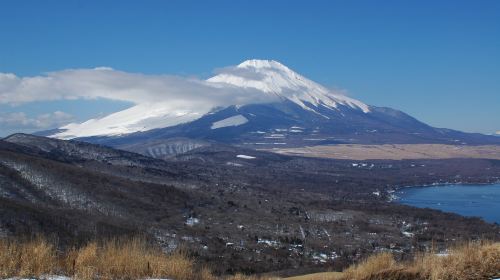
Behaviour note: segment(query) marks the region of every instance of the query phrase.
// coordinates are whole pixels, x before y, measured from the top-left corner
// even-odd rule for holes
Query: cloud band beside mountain
[[[206,106],[221,106],[235,104],[269,102],[272,97],[254,89],[247,89],[226,87],[220,87],[202,80],[169,75],[147,75],[135,73],[129,73],[101,67],[92,69],[76,69],[51,72],[43,76],[27,77],[21,77],[8,73],[0,73],[0,104],[20,104],[28,102],[39,101],[69,99],[88,99],[103,98],[133,102],[137,104],[146,103],[171,101],[174,106],[198,106],[202,104]]]
[[[128,131],[114,126],[115,118],[125,114],[122,126],[137,127],[143,124],[139,121],[130,119],[136,111],[141,115],[136,118],[144,117],[144,113],[173,118],[179,115],[187,114],[192,118],[198,117],[216,107],[223,107],[237,104],[260,103],[273,102],[276,97],[252,88],[244,88],[212,83],[199,79],[168,75],[149,75],[119,71],[110,68],[100,67],[92,69],[73,69],[51,72],[44,75],[29,77],[21,77],[8,73],[0,73],[0,105],[6,105],[17,106],[32,102],[61,100],[106,99],[131,102],[136,105],[129,109],[100,119],[99,122],[108,123],[107,130],[113,127],[119,132]],[[0,113],[0,123],[2,127],[3,134],[15,131],[24,131],[28,132],[59,127],[75,121],[75,118],[68,114],[60,112],[50,112],[35,116],[20,112]],[[168,121],[159,119],[157,122],[168,126]],[[83,126],[90,125],[87,121]],[[189,120],[188,116],[183,117]],[[97,120],[88,120],[94,122]]]
[[[16,105],[44,101],[93,99],[104,99],[124,101],[132,103],[131,107],[108,115],[86,120],[82,123],[73,123],[58,127],[62,132],[53,136],[65,139],[98,135],[117,135],[176,125],[192,121],[201,117],[214,109],[234,105],[256,104],[287,100],[311,111],[307,104],[314,106],[322,105],[335,107],[340,104],[368,111],[367,106],[362,103],[329,90],[303,77],[276,61],[248,60],[237,66],[220,69],[218,75],[208,80],[168,75],[150,75],[120,71],[104,67],[89,69],[69,69],[32,77],[19,77],[13,74],[0,73],[0,105]],[[20,118],[21,114],[3,117],[11,123],[12,116],[25,126],[27,123],[36,124],[36,116]]]

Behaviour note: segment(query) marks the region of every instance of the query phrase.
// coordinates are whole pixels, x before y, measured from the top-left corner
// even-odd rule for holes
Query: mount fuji
[[[248,60],[236,66],[225,68],[218,74],[203,82],[205,86],[217,90],[245,92],[259,97],[255,102],[251,99],[243,98],[228,105],[172,110],[170,106],[164,106],[172,101],[159,102],[152,104],[139,104],[130,108],[99,119],[94,119],[78,124],[70,124],[53,131],[45,132],[45,136],[63,139],[75,139],[112,146],[123,147],[140,146],[146,143],[159,143],[175,139],[176,143],[181,139],[189,139],[194,146],[198,146],[205,141],[214,141],[255,148],[292,147],[341,143],[356,144],[423,143],[460,144],[500,144],[500,139],[496,137],[431,127],[400,111],[390,108],[371,106],[360,101],[332,91],[300,75],[279,62],[271,60]]]

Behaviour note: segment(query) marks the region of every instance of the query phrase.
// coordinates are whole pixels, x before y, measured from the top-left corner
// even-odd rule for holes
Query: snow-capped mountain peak
[[[252,59],[244,61],[237,66],[239,68],[270,68],[286,70],[292,71],[289,68],[279,62],[272,60]]]
[[[155,91],[165,92],[165,97],[151,102],[139,102],[127,109],[99,118],[91,119],[81,123],[70,123],[49,136],[63,139],[67,139],[96,136],[115,136],[173,126],[194,121],[209,113],[215,108],[235,105],[240,106],[254,104],[290,101],[309,111],[328,119],[327,114],[319,113],[325,109],[333,110],[348,109],[366,113],[370,112],[370,107],[359,101],[334,92],[302,76],[279,62],[272,60],[260,60],[255,59],[245,61],[236,66],[226,68],[217,75],[205,81],[199,81],[189,82],[184,94],[166,94],[171,90],[175,91],[178,84],[170,78],[163,79],[156,77],[147,81],[146,87],[153,87]],[[140,94],[153,94],[141,88],[135,88],[129,89]],[[190,92],[204,91],[204,97],[203,101],[198,100],[197,95]],[[119,90],[128,91],[129,87]]]
[[[310,111],[315,111],[314,107],[325,106],[332,109],[336,108],[340,105],[348,106],[352,108],[361,110],[366,113],[370,111],[369,106],[359,101],[334,92],[300,75],[279,62],[272,60],[260,60],[255,59],[245,61],[233,68],[226,69],[217,75],[207,80],[209,83],[222,83],[244,88],[254,88],[268,94],[273,94],[283,99],[287,99]]]

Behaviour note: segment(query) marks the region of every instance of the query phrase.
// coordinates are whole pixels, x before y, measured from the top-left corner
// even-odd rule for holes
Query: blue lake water
[[[442,186],[420,187],[406,188],[399,191],[395,194],[400,198],[395,201],[400,203],[417,207],[438,209],[443,211],[456,213],[465,216],[473,216],[480,217],[489,222],[495,222],[500,224],[500,183],[493,185],[450,185]]]

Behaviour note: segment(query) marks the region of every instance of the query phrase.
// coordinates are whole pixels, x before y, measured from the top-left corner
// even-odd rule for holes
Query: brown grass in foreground
[[[37,239],[21,243],[0,240],[0,278],[5,278],[13,276],[18,276],[25,277],[48,274],[52,273],[57,266],[57,262],[56,251],[53,245],[41,238],[37,238]]]
[[[215,277],[207,267],[200,268],[195,266],[194,262],[184,251],[180,250],[170,254],[165,254],[158,248],[139,238],[128,240],[110,240],[102,243],[91,242],[84,246],[71,249],[65,252],[58,252],[53,244],[42,238],[37,238],[29,241],[22,242],[10,240],[0,240],[0,279],[11,277],[36,277],[53,274],[69,276],[75,279],[89,280],[94,279],[129,279],[166,278],[178,280],[214,280],[219,278]],[[465,280],[488,279],[500,276],[500,243],[469,243],[450,250],[448,256],[441,256],[431,253],[417,255],[412,262],[397,263],[391,253],[383,253],[371,256],[364,261],[347,269],[342,273],[304,275],[295,279],[354,280],[397,280]],[[224,277],[225,280],[267,280],[279,278],[260,277],[239,274],[232,276]]]
[[[0,279],[17,276],[24,277],[34,277],[51,274],[58,274],[84,280],[97,279],[133,279],[156,278],[172,278],[177,280],[206,279],[213,279],[210,271],[206,269],[195,269],[194,263],[185,252],[180,250],[170,254],[165,254],[158,248],[151,245],[142,239],[136,238],[129,240],[110,240],[100,244],[93,242],[79,248],[75,248],[63,253],[57,252],[55,247],[44,239],[39,238],[25,242],[18,242],[6,240],[0,240]]]
[[[342,279],[357,280],[393,279],[438,280],[468,280],[489,279],[500,276],[500,243],[486,243],[482,244],[474,243],[469,243],[450,250],[448,255],[444,256],[440,256],[432,253],[421,254],[415,257],[414,261],[407,263],[397,263],[391,254],[387,253],[378,254],[370,257],[360,264],[351,267],[345,271]]]

